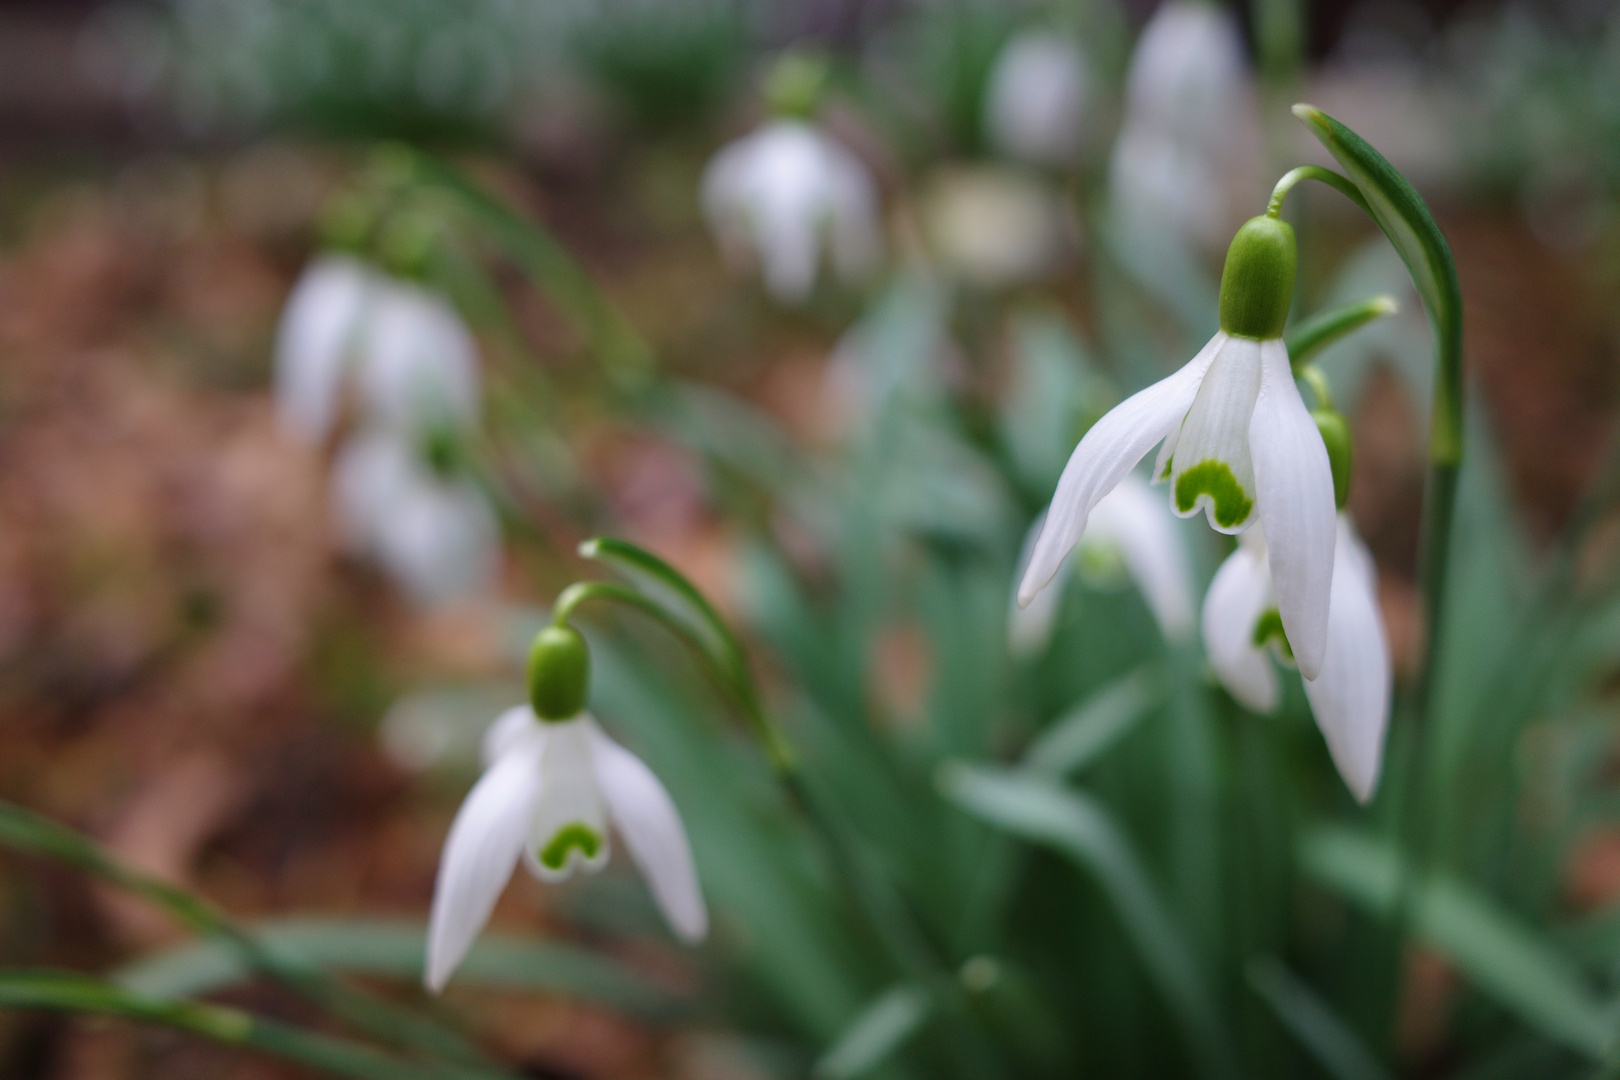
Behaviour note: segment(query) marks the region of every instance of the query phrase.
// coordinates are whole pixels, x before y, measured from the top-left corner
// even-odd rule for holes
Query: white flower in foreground
[[[1262,522],[1270,543],[1270,565],[1280,616],[1301,671],[1310,679],[1319,676],[1325,650],[1334,552],[1335,492],[1327,448],[1297,389],[1281,334],[1291,300],[1295,256],[1292,229],[1274,218],[1255,218],[1240,229],[1229,251],[1221,289],[1221,329],[1185,368],[1128,398],[1100,419],[1081,440],[1064,469],[1018,593],[1018,603],[1026,607],[1053,576],[1085,530],[1092,511],[1154,446],[1162,443],[1153,476],[1169,479],[1172,508],[1183,517],[1202,511],[1216,530],[1234,534]]]
[[[485,492],[469,479],[436,473],[418,446],[395,432],[374,430],[357,434],[342,447],[335,462],[332,493],[335,515],[351,545],[372,555],[417,604],[432,606],[492,591],[500,562],[500,529]]]
[[[426,288],[388,276],[347,255],[324,255],[313,262],[293,289],[279,323],[275,352],[275,387],[278,412],[286,429],[308,442],[323,439],[335,424],[345,390],[352,384],[358,392],[360,408],[368,421],[404,428],[477,421],[479,377],[476,348],[471,334],[449,301]]]
[[[871,270],[881,256],[882,246],[876,187],[859,158],[809,123],[780,118],[723,148],[709,164],[702,180],[702,207],[728,258],[737,265],[758,259],[768,290],[780,301],[791,303],[804,301],[813,289],[823,246],[829,250],[834,268],[847,279]]]
[[[1029,31],[1014,37],[1004,46],[991,72],[985,103],[985,127],[995,148],[1005,155],[1037,165],[1058,166],[1073,163],[1079,152],[1089,88],[1089,75],[1084,57],[1074,41],[1053,32]]]
[[[1009,613],[1009,647],[1014,656],[1029,657],[1043,651],[1049,641],[1063,589],[1077,561],[1082,578],[1100,577],[1111,580],[1115,567],[1122,567],[1136,583],[1166,639],[1178,640],[1190,635],[1194,621],[1194,599],[1186,558],[1172,515],[1143,479],[1131,472],[1094,507],[1072,557],[1064,559],[1051,583],[1025,607],[1018,607],[1016,592]],[[1026,539],[1017,577],[1022,576],[1044,521],[1038,518]]]
[[[1389,712],[1392,677],[1389,649],[1376,598],[1376,568],[1347,517],[1340,517],[1337,529],[1326,647],[1319,674],[1304,683],[1305,692],[1338,770],[1359,801],[1366,802],[1377,787]],[[1223,563],[1212,580],[1202,615],[1203,637],[1212,668],[1234,698],[1256,712],[1270,712],[1277,706],[1279,687],[1267,648],[1286,662],[1291,656],[1274,601],[1265,534],[1258,526],[1241,535],[1238,549]]]
[[[535,704],[513,708],[494,721],[484,740],[485,771],[460,808],[447,837],[438,874],[429,926],[425,985],[435,992],[442,988],[483,927],[519,860],[542,882],[561,882],[578,870],[599,871],[609,860],[609,825],[615,826],[674,932],[686,943],[700,942],[707,934],[707,914],[683,824],[667,791],[642,761],[606,736],[590,716],[577,708],[583,703],[589,663],[583,640],[571,627],[548,627],[537,639],[530,670]],[[573,709],[563,721],[540,719],[537,707],[550,714],[561,703]]]

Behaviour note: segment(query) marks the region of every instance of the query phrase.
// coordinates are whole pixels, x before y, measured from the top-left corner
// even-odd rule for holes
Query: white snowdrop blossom
[[[440,991],[488,919],[519,860],[542,882],[561,882],[577,871],[598,872],[609,860],[609,825],[615,826],[675,934],[693,944],[706,937],[708,919],[687,837],[675,806],[662,784],[641,760],[608,737],[587,713],[561,722],[541,722],[531,705],[507,710],[490,728],[484,739],[485,772],[464,801],[450,829],[440,863],[430,919],[425,984],[431,991]]]
[[[782,303],[804,302],[813,289],[823,248],[828,249],[834,269],[845,279],[857,278],[875,266],[882,254],[877,188],[861,160],[815,126],[800,120],[778,119],[723,148],[707,167],[702,182],[702,208],[728,259],[739,267],[758,260],[768,291]]]
[[[1325,653],[1317,676],[1304,682],[1307,698],[1339,772],[1357,799],[1366,802],[1377,787],[1390,705],[1392,675],[1389,649],[1377,602],[1375,565],[1347,517],[1338,520]],[[1202,613],[1202,634],[1210,661],[1220,681],[1237,700],[1255,712],[1271,712],[1278,704],[1279,685],[1267,650],[1286,662],[1292,659],[1276,608],[1265,533],[1257,526],[1241,535],[1238,548],[1222,565],[1211,582]]]
[[[335,424],[346,389],[354,388],[365,421],[404,428],[476,422],[480,388],[476,347],[469,331],[449,301],[426,288],[390,277],[349,255],[325,255],[312,262],[293,290],[281,315],[275,350],[275,385],[278,414],[287,431],[311,443],[325,438]]]
[[[1060,166],[1073,163],[1079,153],[1091,80],[1084,57],[1073,40],[1049,31],[1028,31],[1011,38],[1002,49],[991,72],[985,102],[984,127],[997,151],[1011,158],[1041,166]]]
[[[1161,6],[1140,35],[1127,77],[1123,123],[1110,164],[1111,189],[1122,210],[1140,221],[1168,223],[1179,233],[1202,245],[1217,244],[1228,223],[1228,197],[1234,172],[1239,171],[1258,135],[1247,78],[1241,33],[1231,12],[1206,0],[1171,0]]]
[[[931,248],[941,265],[957,276],[987,288],[1007,287],[1037,278],[1054,266],[1077,232],[1061,199],[1036,177],[1010,167],[980,166],[943,169],[932,179],[922,201],[923,218]]]
[[[1064,587],[1077,563],[1082,578],[1110,583],[1122,567],[1138,587],[1165,638],[1179,641],[1190,634],[1194,623],[1193,591],[1184,551],[1173,516],[1145,480],[1131,472],[1094,506],[1073,554],[1062,561],[1048,588],[1041,590],[1026,607],[1017,605],[1016,579],[1023,576],[1045,518],[1037,518],[1024,543],[1018,574],[1015,576],[1015,590],[1009,612],[1009,649],[1016,657],[1039,655],[1049,642]]]
[[[334,513],[351,547],[371,555],[415,602],[427,608],[492,591],[500,560],[500,533],[497,518],[482,488],[467,478],[436,473],[417,444],[409,438],[386,428],[355,433],[343,446],[335,461],[332,492]]]
[[[1051,579],[1084,532],[1093,509],[1156,444],[1161,446],[1152,475],[1169,483],[1172,510],[1184,517],[1204,512],[1212,528],[1234,535],[1262,522],[1270,545],[1270,567],[1281,621],[1301,671],[1312,680],[1320,674],[1326,643],[1334,551],[1335,492],[1327,448],[1296,386],[1282,332],[1292,294],[1295,255],[1292,230],[1283,222],[1267,217],[1253,219],[1240,229],[1230,248],[1221,294],[1221,329],[1185,367],[1118,404],[1087,431],[1066,464],[1018,593],[1018,604],[1027,606]]]

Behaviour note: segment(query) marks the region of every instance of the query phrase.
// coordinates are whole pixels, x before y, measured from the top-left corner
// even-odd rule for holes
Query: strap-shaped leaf
[[[1164,700],[1162,673],[1149,666],[1133,671],[1097,691],[1047,728],[1029,747],[1022,762],[1024,768],[1055,778],[1078,771],[1101,756]]]
[[[1290,328],[1285,335],[1285,342],[1291,364],[1296,372],[1315,355],[1330,345],[1370,322],[1398,311],[1398,304],[1391,296],[1379,296],[1331,309],[1311,317]]]
[[[1386,842],[1358,830],[1324,826],[1303,835],[1299,848],[1300,865],[1308,876],[1376,916],[1388,918],[1404,909],[1417,936],[1444,954],[1481,989],[1545,1037],[1601,1061],[1615,1050],[1619,1033],[1608,1010],[1584,984],[1575,965],[1545,939],[1472,886],[1451,876],[1435,873],[1412,882],[1401,855]]]
[[[1063,788],[1047,779],[955,763],[941,769],[938,786],[947,798],[980,820],[1027,840],[1053,847],[1095,878],[1109,899],[1148,972],[1183,1030],[1191,1063],[1206,1077],[1236,1077],[1237,1071],[1226,1030],[1198,965],[1122,829],[1103,805],[1076,790]]]
[[[563,943],[534,941],[497,934],[485,934],[476,942],[458,970],[458,980],[505,990],[548,993],[592,1001],[644,1017],[662,1017],[677,1011],[676,993],[612,960]],[[264,921],[245,929],[261,946],[283,956],[296,956],[325,970],[417,981],[423,971],[426,927],[421,923],[373,919],[292,918]],[[214,993],[245,981],[255,974],[236,949],[223,942],[208,940],[187,943],[149,955],[115,973],[112,979],[126,990],[156,999],[188,998]]]
[[[210,1004],[154,999],[137,994],[105,981],[76,973],[47,970],[0,971],[0,1007],[108,1015],[177,1029],[226,1045],[254,1049],[332,1074],[362,1080],[509,1080],[509,1075],[471,1067],[430,1065],[408,1062],[365,1045],[252,1015],[242,1010]]]
[[[1246,968],[1247,981],[1253,990],[1270,1005],[1279,1020],[1311,1054],[1327,1073],[1340,1080],[1389,1080],[1389,1075],[1356,1033],[1312,988],[1293,973],[1277,957],[1256,957]]]
[[[1454,464],[1460,461],[1463,441],[1461,386],[1462,299],[1454,261],[1448,245],[1425,202],[1408,181],[1377,151],[1351,129],[1311,105],[1299,104],[1292,111],[1327,148],[1364,197],[1369,212],[1406,263],[1430,319],[1435,336],[1436,361],[1433,420],[1431,430],[1431,458],[1437,463]]]
[[[855,1080],[876,1070],[916,1033],[931,1012],[931,997],[923,988],[910,984],[903,984],[891,988],[861,1010],[845,1031],[816,1064],[813,1075],[819,1080]]]

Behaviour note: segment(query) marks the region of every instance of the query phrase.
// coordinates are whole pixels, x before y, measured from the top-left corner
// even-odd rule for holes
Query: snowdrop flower
[[[351,547],[370,553],[415,602],[426,608],[491,591],[499,570],[500,536],[498,521],[483,490],[470,480],[434,468],[421,447],[402,434],[382,428],[359,432],[342,447],[335,462],[332,493],[334,513]]]
[[[728,259],[739,266],[758,259],[767,288],[776,299],[787,304],[805,301],[814,287],[820,254],[825,245],[838,274],[852,279],[872,268],[880,257],[882,247],[876,187],[859,158],[803,119],[778,119],[723,148],[707,167],[702,182],[702,208]]]
[[[449,831],[439,869],[429,925],[424,983],[437,993],[472,946],[519,860],[542,882],[561,882],[578,871],[597,872],[610,860],[609,825],[615,826],[673,930],[684,941],[695,944],[707,935],[707,914],[683,824],[667,791],[642,761],[610,739],[584,710],[590,660],[583,638],[570,626],[550,626],[537,636],[529,662],[530,704],[511,709],[494,721],[483,743],[485,772],[464,801]]]
[[[1064,559],[1051,583],[1025,607],[1019,607],[1015,591],[1009,615],[1009,648],[1015,657],[1037,656],[1049,643],[1062,592],[1077,561],[1081,578],[1111,582],[1121,567],[1136,583],[1166,639],[1178,640],[1189,636],[1194,622],[1194,599],[1185,556],[1171,513],[1140,476],[1130,473],[1094,507],[1072,557]],[[1022,576],[1044,522],[1038,518],[1026,538],[1019,571]]]
[[[985,105],[985,128],[994,146],[1001,154],[1036,165],[1057,166],[1072,164],[1079,152],[1089,88],[1089,74],[1084,57],[1073,41],[1052,32],[1032,31],[1015,36],[1004,46],[991,71]]]
[[[323,439],[334,426],[345,390],[352,384],[358,392],[360,409],[369,421],[397,427],[420,427],[443,423],[474,423],[478,413],[479,379],[476,348],[471,333],[445,298],[418,285],[392,278],[348,255],[328,255],[318,258],[302,275],[281,315],[275,351],[275,387],[278,412],[287,431],[311,443]]]
[[[1260,217],[1245,223],[1232,242],[1223,274],[1220,303],[1221,329],[1184,368],[1117,405],[1086,432],[1065,467],[1018,592],[1018,603],[1026,607],[1049,581],[1085,531],[1092,511],[1154,446],[1162,443],[1153,476],[1169,480],[1172,509],[1183,517],[1204,511],[1212,528],[1234,535],[1262,522],[1269,542],[1269,563],[1280,619],[1301,672],[1310,680],[1320,676],[1326,644],[1334,549],[1335,488],[1327,448],[1295,384],[1282,334],[1292,296],[1296,246],[1291,228],[1276,218]]]
[[[940,171],[931,181],[922,201],[923,219],[931,247],[943,265],[962,278],[987,288],[1006,287],[1037,278],[1052,268],[1073,240],[1076,229],[1062,201],[1035,177],[1007,167],[952,167]]]
[[[1318,675],[1304,682],[1305,693],[1338,770],[1358,800],[1366,803],[1377,786],[1389,709],[1392,676],[1389,649],[1376,598],[1376,569],[1347,516],[1338,520],[1325,651]],[[1211,583],[1203,608],[1202,633],[1212,668],[1233,697],[1255,712],[1270,712],[1277,707],[1279,689],[1276,673],[1267,655],[1268,647],[1281,661],[1292,659],[1276,606],[1265,534],[1258,525],[1240,536],[1238,549],[1222,564]]]

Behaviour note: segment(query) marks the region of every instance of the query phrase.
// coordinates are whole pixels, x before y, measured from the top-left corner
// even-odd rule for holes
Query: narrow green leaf
[[[1291,327],[1285,335],[1285,343],[1292,366],[1297,370],[1323,349],[1372,321],[1396,313],[1399,308],[1394,298],[1387,296],[1377,296],[1372,298],[1322,312]]]
[[[0,845],[33,855],[54,859],[140,896],[195,932],[211,937],[220,949],[236,953],[246,965],[277,980],[334,1015],[383,1040],[402,1047],[412,1047],[453,1060],[482,1063],[484,1056],[460,1035],[429,1018],[407,1010],[337,980],[310,964],[260,944],[207,902],[182,889],[140,873],[112,859],[90,839],[65,826],[11,804],[0,802]]]
[[[1164,699],[1163,671],[1152,667],[1143,667],[1124,676],[1093,694],[1043,731],[1027,750],[1022,763],[1023,767],[1046,776],[1058,777],[1079,771],[1099,758]]]
[[[1193,956],[1126,837],[1104,806],[1079,792],[1059,787],[1050,780],[957,763],[942,767],[938,780],[942,793],[961,808],[988,823],[1031,842],[1045,844],[1066,855],[1098,882],[1114,907],[1142,961],[1180,1025],[1187,1042],[1188,1057],[1205,1077],[1234,1077],[1238,1072],[1221,1018]]]
[[[1369,211],[1406,263],[1425,306],[1435,334],[1436,367],[1430,456],[1438,464],[1454,465],[1460,461],[1463,441],[1461,376],[1462,300],[1454,261],[1448,245],[1421,196],[1387,160],[1348,127],[1312,106],[1299,104],[1292,111],[1326,147],[1364,196]]]
[[[170,1027],[227,1045],[254,1049],[355,1080],[493,1080],[510,1075],[472,1068],[424,1065],[408,1062],[357,1043],[260,1018],[238,1009],[202,1003],[163,1001],[142,996],[98,979],[68,971],[0,971],[0,1006],[117,1016],[140,1022]]]
[[[579,552],[582,557],[604,562],[628,578],[651,599],[665,609],[672,619],[687,626],[724,672],[730,672],[743,658],[742,648],[728,627],[702,593],[683,575],[659,557],[630,542],[612,537],[596,537],[580,543]]]
[[[854,1080],[875,1070],[916,1033],[931,1012],[932,1003],[926,990],[913,985],[903,984],[891,988],[863,1009],[836,1042],[815,1064],[814,1075],[820,1080]]]
[[[1248,964],[1246,973],[1249,984],[1271,1007],[1281,1022],[1328,1073],[1340,1080],[1389,1080],[1389,1075],[1355,1032],[1311,987],[1296,976],[1276,957],[1257,957]]]
[[[1472,886],[1446,875],[1436,874],[1407,885],[1406,905],[1415,934],[1449,958],[1478,987],[1543,1035],[1600,1061],[1615,1047],[1617,1028],[1603,1004],[1586,988],[1576,966],[1549,942]],[[1298,854],[1305,874],[1378,917],[1391,918],[1400,910],[1406,870],[1398,853],[1386,842],[1349,828],[1321,827],[1302,836]]]
[[[550,993],[593,1001],[640,1016],[667,1016],[678,1009],[678,994],[609,959],[563,943],[534,941],[498,934],[484,934],[457,970],[457,981],[516,991]],[[263,922],[245,929],[263,947],[323,968],[358,974],[418,981],[424,968],[425,925],[375,919],[290,918]],[[255,974],[237,950],[218,940],[184,944],[146,957],[114,973],[113,981],[130,991],[158,1000],[201,996],[236,985]]]

